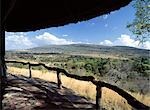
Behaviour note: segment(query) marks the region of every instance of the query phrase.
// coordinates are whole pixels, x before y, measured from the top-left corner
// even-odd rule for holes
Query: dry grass
[[[96,86],[89,82],[81,81],[69,78],[63,75],[61,75],[62,83],[63,83],[62,85],[73,90],[78,94],[79,94],[88,98],[91,99],[95,100],[95,98],[96,90],[95,92]],[[105,88],[103,88],[102,91],[102,98],[101,105],[108,110],[131,110],[131,106],[127,104],[126,100],[120,96],[116,93],[109,89]],[[32,70],[32,76],[38,78],[45,79],[43,80],[57,82],[56,76],[55,72],[49,72],[36,70]],[[28,69],[22,69],[13,67],[9,67],[7,71],[13,74],[20,75],[29,76],[29,72]],[[143,95],[135,93],[129,93],[131,94],[139,100],[145,104],[150,106],[150,95]]]

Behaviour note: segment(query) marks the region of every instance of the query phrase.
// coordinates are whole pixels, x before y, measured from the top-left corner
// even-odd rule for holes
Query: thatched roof
[[[90,19],[95,17],[98,16],[109,13],[114,10],[117,10],[124,6],[125,6],[131,2],[133,0],[2,0],[5,2],[3,6],[4,6],[5,10],[5,30],[8,31],[16,32],[23,31],[21,32],[29,31],[33,31],[44,28],[60,26],[70,23],[75,23],[79,21],[82,21]]]

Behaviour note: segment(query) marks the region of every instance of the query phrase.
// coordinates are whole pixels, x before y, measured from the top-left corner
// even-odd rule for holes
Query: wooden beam
[[[30,63],[28,63],[29,67],[29,78],[32,78],[31,70],[31,66]]]
[[[101,99],[102,91],[102,87],[98,85],[96,87],[96,110],[100,110],[101,108],[100,109],[101,105],[100,107],[101,103]]]
[[[61,79],[61,75],[59,71],[57,71],[57,76],[58,88],[61,89],[61,83],[62,85]]]
[[[6,80],[6,69],[5,66],[6,68],[5,63],[5,35],[4,24],[3,20],[4,16],[4,6],[1,4],[5,1],[4,0],[0,0],[0,82],[1,80],[0,85],[0,98],[1,102],[0,109],[3,109],[2,104],[3,96],[5,92]]]
[[[111,84],[100,81],[93,81],[92,83],[96,85],[101,85],[101,87],[105,87],[110,89],[114,91],[124,98],[125,99],[127,100],[128,104],[132,106],[134,109],[141,110],[150,110],[150,107],[144,104],[139,101],[134,97],[122,89],[114,85],[111,85]]]
[[[0,102],[1,100],[0,105],[0,110],[2,110],[2,96],[3,98],[2,89],[3,91],[2,86],[2,64],[1,51],[2,46],[1,45],[1,41],[2,43],[1,39],[1,35],[2,27],[1,29],[2,21],[2,0],[0,0]]]
[[[5,36],[4,23],[2,21],[2,17],[1,19],[0,23],[1,21],[0,26],[0,72],[1,76],[6,76],[5,71]],[[1,8],[0,16],[3,16],[3,12]],[[2,0],[0,0],[0,1],[1,1]],[[1,4],[1,3],[0,2],[0,4]]]

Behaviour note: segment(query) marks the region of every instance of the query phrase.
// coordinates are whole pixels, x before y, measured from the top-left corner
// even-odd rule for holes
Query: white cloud
[[[134,40],[130,38],[130,36],[124,34],[122,35],[120,36],[122,37],[116,38],[118,39],[113,42],[114,45],[118,45],[131,46],[135,47],[138,46],[139,42],[138,41],[134,41]]]
[[[91,25],[95,25],[94,21],[93,23],[92,21]]]
[[[79,22],[78,20],[77,24],[81,24],[80,20]]]
[[[110,14],[113,15],[114,14],[117,12],[116,11],[110,12],[111,13],[109,14],[106,14],[101,17],[105,20],[109,17]]]
[[[105,24],[104,27],[108,27],[108,24]]]
[[[108,15],[107,14],[103,16],[103,18],[104,20],[108,18]]]
[[[13,32],[7,32],[5,33],[7,37],[7,35],[15,35],[15,33]]]
[[[106,45],[110,46],[114,44],[109,40],[103,40],[105,41],[99,43],[102,45]]]
[[[115,40],[116,41],[105,40],[99,43],[102,45],[107,45],[111,46],[109,45],[114,46],[129,46],[139,48],[150,49],[150,41],[148,41],[142,44],[138,44],[141,42],[137,41],[136,41],[133,39],[128,35],[122,34],[124,35],[122,35]]]
[[[117,11],[114,11],[110,12],[110,14],[115,14],[116,12]]]
[[[7,31],[6,36],[6,50],[19,49],[26,49],[35,47],[40,46],[53,44],[58,45],[76,44],[83,43],[81,42],[74,42],[70,40],[65,39],[57,37],[54,35],[47,32],[42,33],[44,34],[38,35],[39,36],[28,37],[26,33],[10,33],[10,32],[8,33]],[[62,36],[66,36],[68,35],[64,35]]]
[[[61,35],[64,37],[65,37],[69,36],[66,34]]]
[[[85,42],[76,42],[62,38],[57,37],[54,35],[47,32],[44,32],[43,34],[36,36],[32,37],[28,37],[26,33],[10,33],[6,32],[6,50],[15,49],[25,49],[34,47],[38,46],[54,44],[57,45],[76,44],[86,43],[87,44],[92,44],[87,41]],[[114,41],[106,40],[105,40],[99,43],[102,45],[117,46],[128,46],[135,47],[139,48],[150,49],[150,41],[148,41],[143,44],[140,44],[139,46],[139,41],[136,41],[133,39],[128,35],[122,34],[124,35],[122,35],[115,40]]]
[[[141,47],[146,49],[150,49],[150,41],[146,41]]]
[[[27,34],[23,33],[6,33],[6,50],[15,49],[26,49],[32,47],[33,47],[36,45],[32,42],[31,42],[27,36],[24,36]]]
[[[71,44],[75,43],[75,42],[61,38],[59,38],[47,32],[42,33],[44,34],[34,37],[41,42],[43,42],[45,44],[53,44],[58,45],[67,44]]]

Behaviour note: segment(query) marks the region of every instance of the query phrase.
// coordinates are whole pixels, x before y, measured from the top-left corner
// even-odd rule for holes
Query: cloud
[[[150,49],[150,41],[146,41],[141,47],[146,49]]]
[[[117,11],[114,11],[110,12],[110,14],[115,14],[116,12]]]
[[[78,21],[77,24],[81,24],[81,21]]]
[[[42,34],[37,36],[29,37],[28,34],[24,33],[11,33],[6,32],[6,50],[17,49],[26,49],[39,46],[48,45],[52,44],[59,45],[76,44],[83,44],[81,43],[92,44],[87,41],[85,42],[75,42],[71,40],[68,40],[63,38],[57,37],[54,35],[47,32],[45,32]],[[105,40],[99,43],[102,45],[117,46],[128,46],[135,47],[139,48],[150,49],[150,41],[148,41],[143,44],[140,44],[139,46],[139,41],[136,41],[129,36],[129,35],[124,34],[122,35],[115,40],[114,41],[106,40]]]
[[[107,45],[110,46],[114,44],[112,42],[108,40],[103,40],[105,41],[99,43],[102,45]]]
[[[56,45],[61,45],[74,44],[78,44],[83,42],[74,42],[70,40],[65,39],[57,37],[54,35],[47,32],[45,32],[42,34],[37,36],[29,37],[28,37],[26,33],[20,32],[22,33],[15,33],[7,32],[6,35],[6,50],[19,49],[17,50],[22,49],[26,49],[35,47],[40,46],[53,44]],[[67,35],[62,35],[65,36],[69,36]]]
[[[61,35],[64,37],[65,37],[69,36],[66,34]]]
[[[6,50],[19,49],[25,49],[36,46],[33,42],[29,40],[29,39],[26,35],[25,33],[10,33],[6,32]]]
[[[111,16],[113,14],[117,13],[115,12],[117,11],[112,11],[114,12],[110,12],[110,14],[108,14],[103,15],[102,17],[105,21],[111,13]]]
[[[146,49],[150,49],[150,41],[146,41],[146,42],[142,44],[141,45],[139,41],[136,41],[129,36],[129,35],[124,34],[122,35],[115,40],[116,41],[105,40],[99,43],[102,45],[115,46],[129,46],[133,47]]]
[[[91,25],[95,25],[94,21],[93,23],[92,21]]]
[[[45,44],[51,44],[60,45],[67,44],[71,44],[75,43],[75,42],[61,38],[59,38],[55,36],[54,35],[47,32],[44,32],[43,34],[35,37],[36,39]]]
[[[139,45],[139,41],[135,41],[134,39],[131,39],[129,35],[120,35],[122,36],[116,39],[118,40],[114,41],[115,46],[116,45],[121,45],[130,46],[137,47]]]
[[[107,14],[103,16],[103,18],[104,20],[108,18],[108,15]]]
[[[104,27],[108,27],[108,24],[105,24]]]

